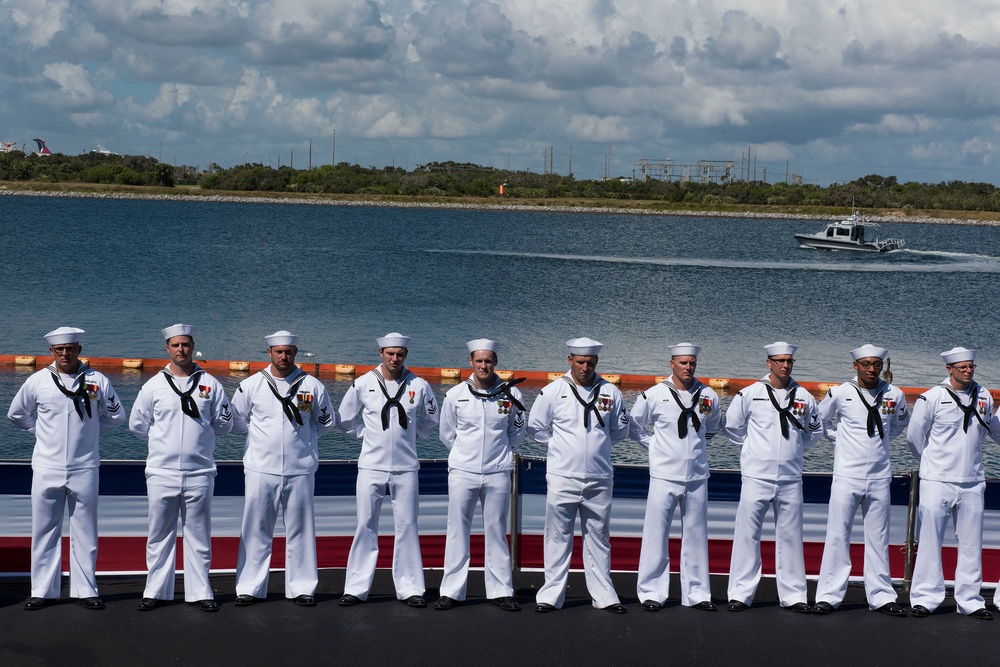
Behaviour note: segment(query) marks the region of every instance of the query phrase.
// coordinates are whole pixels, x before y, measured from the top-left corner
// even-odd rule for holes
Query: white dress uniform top
[[[850,539],[856,510],[861,505],[865,536],[864,579],[869,608],[875,610],[898,600],[890,576],[888,547],[889,539],[891,465],[888,444],[905,429],[909,419],[905,396],[899,388],[880,379],[874,389],[863,388],[855,378],[829,390],[818,409],[827,439],[834,443],[834,471],[823,556],[816,592],[816,601],[828,603],[836,609],[845,597],[851,570]],[[887,350],[867,345],[852,351],[855,360],[870,357],[884,358]]]
[[[741,466],[742,488],[736,517],[728,592],[728,598],[751,606],[762,572],[760,542],[763,520],[769,506],[774,509],[776,539],[776,581],[780,605],[786,607],[807,602],[802,532],[802,476],[804,452],[822,437],[822,425],[814,398],[791,378],[786,389],[774,388],[766,377],[739,392],[727,410],[724,430],[730,440],[741,447]],[[784,344],[784,350],[767,346],[769,355],[793,354],[796,347]]]
[[[910,596],[911,606],[921,605],[931,612],[935,611],[945,597],[941,550],[949,517],[953,521],[958,547],[954,589],[954,597],[958,611],[963,614],[970,614],[984,607],[984,599],[980,593],[982,578],[982,542],[985,480],[982,453],[983,440],[988,432],[995,441],[1000,437],[1000,419],[992,418],[993,400],[990,391],[972,381],[966,390],[956,390],[947,379],[920,395],[914,405],[907,433],[908,445],[919,463],[920,481],[919,511],[920,525],[918,553],[914,567]],[[947,364],[974,360],[974,351],[957,348],[941,354]]]
[[[603,608],[621,603],[610,578],[610,512],[613,489],[613,471],[610,459],[612,445],[628,437],[629,419],[620,390],[596,374],[592,387],[578,387],[569,372],[541,390],[530,410],[526,433],[537,442],[547,447],[547,490],[544,547],[545,582],[536,595],[536,602],[551,605],[558,609],[564,604],[571,557],[576,516],[580,514],[586,584],[594,607]],[[598,355],[602,345],[595,343],[588,352],[581,342],[589,339],[574,339],[581,347],[570,346],[571,354]]]
[[[125,422],[125,412],[112,385],[104,375],[83,364],[75,375],[60,374],[54,363],[30,376],[16,394],[9,409],[8,417],[16,427],[34,434],[36,439],[32,457],[33,475],[31,489],[32,526],[31,559],[31,597],[54,599],[60,596],[62,549],[62,527],[64,513],[68,507],[70,540],[70,597],[83,599],[97,597],[96,566],[98,543],[97,508],[98,498],[99,434]],[[83,332],[79,329],[64,327],[47,334],[45,339],[53,346],[80,342]]]
[[[707,524],[707,482],[709,475],[706,443],[720,430],[721,404],[716,392],[696,379],[689,390],[675,384],[672,376],[639,395],[631,411],[630,437],[649,450],[650,482],[644,521],[637,584],[637,595],[640,601],[653,601],[662,605],[668,597],[670,577],[668,544],[674,509],[680,509],[682,539],[681,556],[681,604],[687,607],[711,601]],[[675,353],[697,356],[698,347],[694,352]]]
[[[460,601],[465,599],[470,557],[470,537],[473,515],[477,501],[482,504],[485,545],[485,582],[487,599],[495,599],[513,596],[512,570],[507,538],[508,513],[514,453],[523,439],[525,431],[525,415],[520,391],[494,375],[494,385],[483,392],[478,389],[474,377],[448,391],[441,407],[440,440],[449,451],[449,505],[443,578],[440,587],[441,595]],[[482,341],[470,341],[470,352],[483,349],[496,352]]]
[[[145,473],[147,482],[149,531],[146,550],[148,573],[143,598],[170,600],[174,598],[178,515],[183,529],[184,597],[187,602],[215,599],[208,577],[211,564],[211,507],[216,471],[214,452],[217,437],[229,433],[232,427],[231,410],[222,385],[196,365],[190,377],[177,377],[170,373],[169,365],[143,385],[132,408],[129,427],[133,434],[149,443]]]
[[[391,498],[394,521],[394,548],[392,570],[397,599],[403,600],[424,594],[425,587],[417,521],[419,504],[417,440],[429,437],[437,426],[439,419],[439,407],[430,385],[404,367],[398,382],[382,377],[381,365],[357,379],[348,390],[339,406],[340,428],[352,436],[362,439],[356,492],[358,524],[348,558],[344,593],[366,601],[374,577],[378,554],[378,525],[381,508],[387,489]],[[380,343],[380,347],[408,347],[410,338],[401,336],[387,344]]]
[[[336,418],[325,386],[317,379],[296,368],[287,378],[274,377],[267,368],[241,382],[232,400],[233,433],[248,434],[243,461],[246,481],[245,502],[237,569],[236,595],[248,595],[258,598],[266,598],[276,514],[281,510],[286,536],[285,565],[285,598],[293,599],[303,595],[313,596],[318,582],[314,509],[315,472],[318,467],[318,436],[336,425]],[[296,345],[298,338],[289,336],[290,343],[268,337],[268,345]]]

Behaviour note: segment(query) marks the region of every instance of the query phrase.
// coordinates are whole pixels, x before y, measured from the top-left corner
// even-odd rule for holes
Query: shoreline
[[[267,195],[175,194],[129,192],[90,192],[74,190],[13,190],[0,185],[0,196],[101,199],[143,201],[170,201],[220,203],[311,205],[318,206],[356,206],[369,207],[532,212],[679,217],[733,218],[817,221],[841,220],[845,214],[822,214],[740,211],[655,210],[629,207],[545,205],[515,203],[499,204],[460,202],[389,201],[372,199],[336,199],[318,196],[305,197],[274,193]],[[1000,226],[1000,220],[989,220],[958,218],[938,218],[922,216],[866,215],[868,221],[879,223],[934,224],[948,224],[978,226]]]

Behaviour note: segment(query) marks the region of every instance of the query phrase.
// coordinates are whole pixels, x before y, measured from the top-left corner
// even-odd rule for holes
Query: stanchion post
[[[510,503],[511,549],[512,570],[516,573],[521,571],[521,515],[520,492],[520,471],[522,459],[520,454],[515,452],[512,457],[514,465],[512,479]]]
[[[907,518],[905,552],[905,561],[903,585],[903,591],[909,593],[912,580],[913,567],[917,549],[916,534],[916,528],[917,508],[919,500],[919,470],[911,470],[910,475],[910,483]]]

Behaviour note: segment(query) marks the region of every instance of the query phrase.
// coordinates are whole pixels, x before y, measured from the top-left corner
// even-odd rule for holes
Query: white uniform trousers
[[[187,603],[215,598],[209,582],[209,572],[211,564],[211,507],[215,478],[213,473],[163,475],[154,473],[147,476],[148,512],[149,531],[146,548],[147,579],[143,597],[161,600],[173,600],[175,592],[177,525],[179,516],[183,533],[184,598]]]
[[[728,598],[751,605],[762,573],[760,546],[763,521],[769,507],[773,507],[775,522],[775,558],[777,591],[781,607],[807,602],[807,592],[803,550],[802,525],[802,484],[800,480],[775,482],[743,476],[740,500],[737,511],[728,589]]]
[[[579,512],[583,542],[583,560],[586,583],[594,607],[603,608],[620,602],[610,577],[610,511],[612,499],[613,483],[612,479],[575,479],[547,473],[547,490],[544,541],[544,566],[545,582],[536,595],[536,603],[548,603],[559,609],[564,603],[573,545],[576,517]]]
[[[414,595],[423,596],[425,585],[417,522],[419,502],[418,473],[414,471],[396,473],[359,468],[356,488],[357,528],[348,557],[344,592],[366,601],[372,584],[378,557],[378,527],[381,508],[387,489],[390,495],[394,524],[394,548],[392,564],[392,573],[397,599],[404,600]]]
[[[910,596],[911,605],[921,605],[933,612],[945,598],[945,590],[941,554],[948,519],[953,521],[958,547],[955,575],[954,596],[958,612],[968,614],[985,607],[984,599],[980,594],[982,579],[982,543],[985,482],[954,483],[920,480],[919,516],[921,523],[918,542],[919,546],[913,572]]]
[[[825,601],[837,609],[845,596],[852,567],[850,555],[851,534],[857,507],[861,506],[864,530],[864,582],[869,609],[875,610],[898,599],[891,583],[889,558],[890,478],[866,480],[833,475],[824,550],[816,592],[816,602]]]
[[[681,529],[680,575],[682,606],[692,606],[705,601],[711,601],[707,527],[707,480],[679,482],[650,478],[643,528],[637,583],[637,595],[640,601],[651,600],[663,604],[669,596],[670,566],[668,543],[674,510],[680,509]]]
[[[31,596],[57,600],[60,596],[62,565],[62,531],[64,511],[69,515],[70,564],[70,598],[97,597],[96,566],[98,543],[97,506],[99,471],[97,467],[65,471],[38,467],[33,469],[31,493],[32,521],[31,564]]]
[[[511,485],[510,472],[479,474],[450,469],[448,480],[448,509],[447,536],[444,560],[444,571],[440,586],[440,594],[459,601],[465,600],[470,559],[470,538],[473,516],[477,501],[482,503],[485,548],[484,569],[486,597],[490,599],[513,596],[512,570],[507,535],[507,524]]]
[[[315,474],[311,473],[282,476],[245,470],[245,501],[238,558],[236,581],[236,595],[250,595],[257,598],[266,598],[276,515],[281,510],[285,533],[285,597],[290,599],[303,595],[314,595],[318,584],[314,506]]]

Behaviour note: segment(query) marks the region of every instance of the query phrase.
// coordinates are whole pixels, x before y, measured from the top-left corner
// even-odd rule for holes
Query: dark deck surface
[[[0,582],[0,665],[89,665],[122,663],[134,665],[207,665],[422,664],[451,665],[460,662],[494,665],[622,665],[710,663],[728,665],[751,665],[790,661],[806,664],[930,664],[971,660],[982,663],[995,658],[1000,621],[979,621],[957,614],[951,598],[929,619],[895,618],[867,610],[862,589],[853,585],[842,608],[828,616],[798,614],[778,607],[773,580],[763,579],[754,607],[744,612],[704,612],[681,607],[674,599],[657,614],[643,611],[635,598],[635,574],[615,574],[615,584],[630,613],[619,616],[591,608],[581,573],[572,573],[565,609],[545,615],[533,612],[534,592],[542,582],[541,573],[520,573],[514,579],[523,609],[520,613],[505,612],[483,600],[482,572],[470,573],[470,600],[452,610],[412,609],[395,600],[389,572],[379,571],[368,603],[345,609],[336,604],[345,579],[343,570],[322,570],[317,607],[303,609],[282,598],[283,574],[273,573],[269,600],[250,607],[234,607],[234,575],[213,576],[221,611],[208,614],[180,600],[180,581],[177,601],[150,612],[136,611],[144,580],[136,577],[101,577],[100,588],[108,609],[94,613],[67,599],[39,611],[23,611],[29,588],[26,580]],[[427,571],[428,603],[436,599],[440,571]],[[716,602],[725,601],[725,579],[717,576],[712,583]]]

